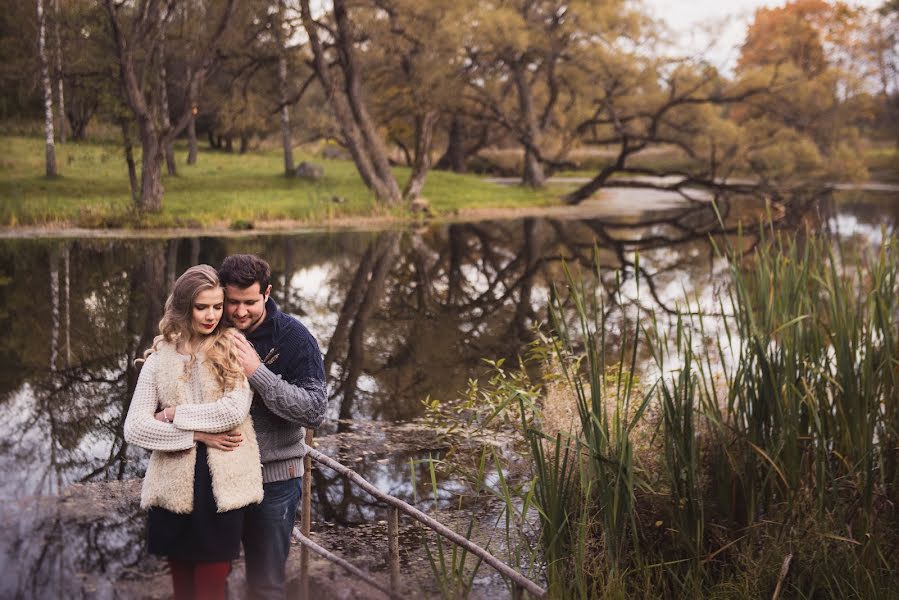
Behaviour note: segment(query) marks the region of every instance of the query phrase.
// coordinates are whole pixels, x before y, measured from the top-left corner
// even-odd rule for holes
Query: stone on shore
[[[313,181],[319,181],[324,175],[324,169],[322,166],[304,161],[295,168],[295,176],[301,179],[305,179]]]

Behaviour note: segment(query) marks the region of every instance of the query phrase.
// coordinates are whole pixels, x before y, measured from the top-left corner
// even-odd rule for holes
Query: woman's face
[[[220,287],[200,291],[194,299],[192,310],[192,326],[194,331],[201,335],[207,335],[213,331],[220,320],[222,316],[224,301],[224,290]]]

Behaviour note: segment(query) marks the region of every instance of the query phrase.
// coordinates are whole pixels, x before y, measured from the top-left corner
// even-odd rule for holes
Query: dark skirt
[[[212,489],[212,482],[207,459],[207,450],[204,444],[198,442],[194,480],[194,510],[189,514],[178,514],[159,507],[150,507],[148,519],[148,549],[150,553],[176,560],[210,562],[231,561],[239,556],[244,520],[245,508],[218,513]]]

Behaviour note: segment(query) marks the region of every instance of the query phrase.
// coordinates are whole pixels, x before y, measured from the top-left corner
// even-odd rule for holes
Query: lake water
[[[230,253],[255,253],[267,259],[273,267],[273,296],[283,310],[299,318],[320,341],[329,377],[329,420],[317,435],[352,434],[363,422],[404,423],[422,417],[425,397],[454,398],[465,392],[468,380],[486,372],[484,358],[515,358],[533,338],[533,327],[546,319],[552,284],[564,281],[563,265],[590,272],[598,255],[607,292],[616,285],[614,269],[624,269],[620,292],[624,301],[663,316],[673,314],[685,292],[702,305],[713,305],[727,270],[714,245],[742,243],[748,252],[757,237],[752,226],[768,209],[749,199],[722,205],[721,214],[731,233],[718,234],[718,215],[709,205],[664,198],[644,210],[639,191],[627,190],[614,197],[616,209],[588,219],[548,217],[438,225],[380,231],[350,231],[173,238],[136,237],[0,239],[0,448],[0,498],[4,503],[3,525],[17,524],[16,535],[4,535],[0,597],[66,594],[75,570],[113,578],[142,561],[142,520],[136,515],[118,515],[119,523],[65,529],[27,516],[30,509],[63,492],[71,483],[131,479],[142,475],[147,452],[123,444],[121,427],[137,374],[131,363],[152,341],[170,283],[187,267],[201,262],[216,265]],[[899,232],[899,194],[854,193],[833,197],[798,200],[771,213],[780,228],[798,232],[802,226],[833,235],[842,248],[867,247]],[[348,528],[380,517],[364,494],[320,473],[315,478],[314,507],[317,520]],[[385,490],[411,501],[427,494],[426,486],[412,490],[408,461],[421,455],[408,450],[340,457]],[[622,322],[606,335],[613,348],[627,329]],[[634,253],[639,253],[640,287],[634,285]],[[738,218],[747,226],[739,239],[735,232]],[[443,489],[448,504],[452,502],[453,486]]]

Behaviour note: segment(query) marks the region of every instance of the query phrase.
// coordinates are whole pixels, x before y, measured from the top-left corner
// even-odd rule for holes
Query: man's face
[[[247,288],[241,288],[234,285],[228,285],[225,289],[226,294],[225,313],[227,318],[234,327],[243,332],[251,332],[261,324],[265,316],[265,305],[271,290],[270,284],[263,294],[257,281]]]

